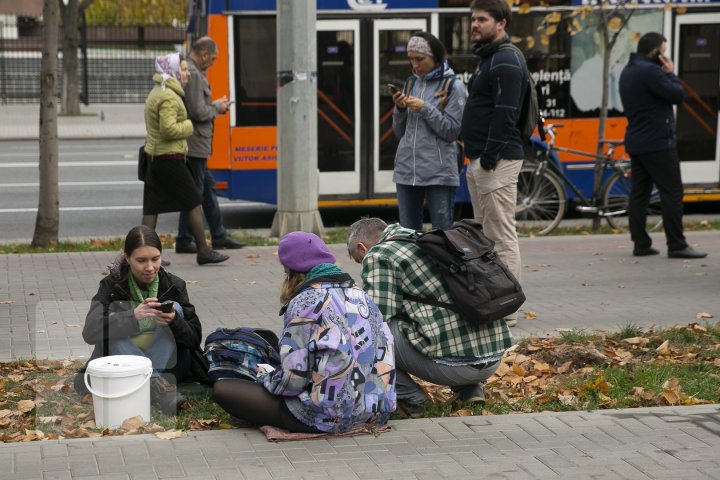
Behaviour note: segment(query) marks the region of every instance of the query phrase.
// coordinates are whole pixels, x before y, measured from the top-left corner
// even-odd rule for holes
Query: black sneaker
[[[212,249],[239,249],[243,248],[247,246],[247,244],[242,242],[238,242],[228,235],[226,237],[218,239],[214,239],[212,242]]]
[[[454,401],[459,400],[465,403],[485,403],[485,396],[484,389],[482,384],[477,384],[475,385],[469,385],[453,389],[454,394],[449,401],[449,403],[453,403]]]
[[[208,254],[204,255],[198,254],[196,258],[197,263],[200,265],[219,263],[223,262],[229,259],[230,257],[226,255],[220,253],[214,250],[210,250]]]
[[[176,385],[169,382],[161,376],[151,380],[151,402],[166,415],[171,416],[175,416],[183,407],[186,402],[186,398],[177,391]]]

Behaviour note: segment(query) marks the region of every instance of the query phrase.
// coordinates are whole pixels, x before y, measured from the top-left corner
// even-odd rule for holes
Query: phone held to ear
[[[665,65],[664,64],[661,57],[662,57],[662,54],[659,52],[657,52],[654,57],[654,62],[661,66]]]

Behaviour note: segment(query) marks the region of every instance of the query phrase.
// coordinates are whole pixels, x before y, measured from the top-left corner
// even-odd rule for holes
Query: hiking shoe
[[[186,402],[186,398],[177,391],[176,385],[169,382],[161,376],[151,379],[151,403],[159,409],[165,414],[169,416],[175,416],[183,407]]]
[[[198,254],[196,258],[197,263],[200,265],[219,263],[223,262],[229,259],[230,257],[226,255],[220,253],[214,250],[210,250],[209,255],[202,255]]]
[[[412,403],[405,400],[397,399],[397,411],[404,414],[409,418],[419,418],[425,411],[429,407],[433,404],[430,400],[420,403]]]

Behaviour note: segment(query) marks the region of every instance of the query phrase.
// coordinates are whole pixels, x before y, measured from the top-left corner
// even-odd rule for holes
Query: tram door
[[[683,183],[717,183],[720,179],[720,145],[718,141],[718,110],[720,102],[720,13],[683,14],[676,18],[676,41],[674,46],[677,72],[686,92],[686,101],[677,107],[677,145],[679,156],[682,160],[681,166]]]
[[[360,131],[358,118],[360,113],[360,85],[356,78],[356,72],[360,71],[358,42],[359,28],[359,20],[323,20],[317,22],[317,90],[318,168],[320,172],[319,191],[320,195],[358,195],[361,190],[360,167]]]
[[[395,185],[392,181],[393,165],[398,142],[392,131],[392,115],[394,104],[387,88],[388,82],[402,85],[411,72],[405,49],[410,36],[415,31],[428,29],[427,19],[401,19],[387,20],[376,20],[373,25],[373,76],[374,132],[374,145],[373,189],[375,194],[387,194],[396,192]]]

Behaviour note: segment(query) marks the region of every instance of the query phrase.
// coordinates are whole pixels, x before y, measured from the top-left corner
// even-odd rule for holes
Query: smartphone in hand
[[[174,307],[174,303],[171,299],[167,301],[163,302],[157,309],[164,313],[170,313],[173,311]]]
[[[394,93],[402,92],[402,87],[399,86],[392,83],[388,83],[387,86],[391,94],[392,95],[396,94]]]

